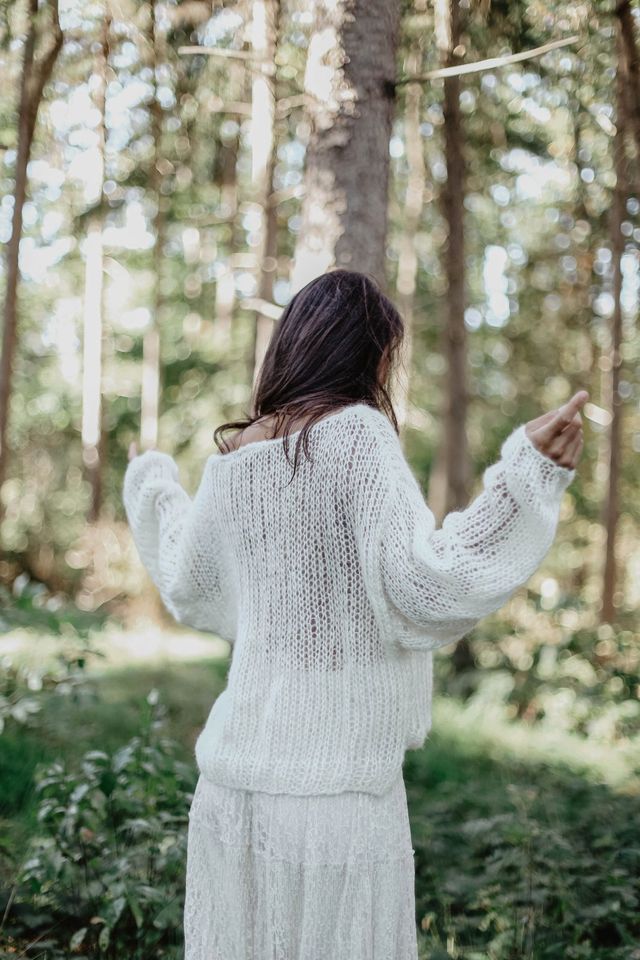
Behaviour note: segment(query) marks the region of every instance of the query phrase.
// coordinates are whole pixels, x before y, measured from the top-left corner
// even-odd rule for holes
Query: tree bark
[[[396,285],[398,307],[405,322],[405,335],[402,346],[400,368],[402,376],[395,398],[396,415],[403,434],[406,429],[410,398],[411,366],[413,353],[415,296],[418,272],[418,260],[416,248],[416,238],[423,210],[427,174],[424,157],[423,139],[420,130],[422,102],[422,86],[418,83],[411,83],[406,86],[404,116],[406,155],[408,172],[402,221],[403,227],[399,244],[399,258]],[[422,63],[422,31],[414,40],[407,56],[407,70],[412,74],[418,74]],[[426,10],[426,0],[415,0],[414,7],[415,14],[423,14]]]
[[[155,299],[150,324],[143,337],[142,381],[141,394],[141,450],[156,448],[158,442],[160,382],[161,377],[160,362],[160,316],[162,308],[162,253],[165,235],[164,199],[162,195],[161,151],[162,129],[162,109],[158,94],[158,66],[161,61],[156,15],[156,0],[149,0],[150,15],[149,34],[153,75],[153,97],[151,105],[152,136],[154,145],[150,181],[151,188],[156,204],[154,220],[154,235],[153,261],[155,280]]]
[[[258,219],[256,252],[257,298],[272,303],[274,278],[277,265],[277,224],[276,211],[273,201],[273,176],[275,164],[275,132],[274,127],[276,104],[275,66],[280,8],[280,0],[254,0],[252,7],[252,50],[261,64],[253,75],[252,91],[251,147],[252,151],[252,192]],[[273,320],[258,309],[255,318],[249,367],[251,382],[255,385],[273,328]]]
[[[333,266],[367,272],[386,289],[386,245],[389,161],[389,146],[395,102],[396,53],[400,10],[400,0],[341,0],[336,4],[321,0],[316,4],[317,26],[309,47],[304,87],[313,104],[310,111],[311,132],[307,153],[302,223],[296,245],[292,279],[293,292]]]
[[[622,401],[619,391],[622,357],[622,259],[624,252],[624,239],[621,229],[625,214],[628,186],[625,150],[625,136],[628,129],[627,102],[628,78],[623,21],[618,18],[616,32],[618,60],[616,91],[616,132],[614,138],[614,163],[616,174],[616,181],[610,215],[611,242],[613,258],[613,284],[614,308],[611,320],[609,347],[607,406],[611,415],[608,439],[608,485],[603,515],[603,519],[606,535],[600,619],[604,623],[613,623],[616,613],[616,589],[618,576],[615,552],[619,514],[619,492],[621,453],[620,448],[622,420]]]
[[[7,439],[12,378],[17,342],[18,295],[19,277],[19,249],[23,226],[23,215],[27,185],[27,171],[38,113],[45,86],[52,72],[63,42],[63,36],[59,21],[57,0],[50,0],[48,6],[51,11],[51,24],[47,34],[47,44],[41,56],[36,59],[35,52],[38,29],[38,0],[28,0],[28,32],[25,40],[19,97],[18,118],[18,134],[12,224],[12,233],[6,249],[6,280],[3,325],[2,355],[0,359],[0,489],[6,475],[8,454]],[[3,503],[0,498],[0,513]]]
[[[446,314],[442,335],[442,352],[446,359],[445,402],[439,451],[430,479],[429,500],[437,521],[441,522],[449,512],[462,509],[468,504],[471,484],[471,468],[466,430],[469,397],[467,383],[467,335],[464,319],[465,297],[465,273],[464,212],[465,184],[464,136],[459,102],[461,81],[458,74],[444,78],[444,127],[447,176],[441,196],[442,212],[448,229],[444,263],[447,285]],[[435,30],[442,68],[456,66],[459,62],[456,50],[460,42],[461,20],[459,0],[435,0]],[[461,674],[474,663],[468,638],[464,637],[456,644],[451,660],[454,671]]]
[[[229,223],[227,255],[221,265],[216,280],[214,314],[214,334],[216,346],[223,355],[230,351],[232,344],[233,318],[236,299],[235,278],[231,258],[236,251],[236,233],[235,224],[238,213],[238,179],[237,170],[240,136],[238,131],[230,140],[217,143],[217,153],[214,168],[214,180],[219,186],[219,215]],[[242,63],[230,62],[227,72],[229,96],[240,98],[244,83],[245,67]]]
[[[618,42],[618,62],[623,65],[626,80],[625,89],[622,94],[626,100],[626,107],[625,112],[627,121],[635,140],[637,157],[640,162],[640,60],[635,39],[634,19],[630,0],[621,0],[616,4],[615,12],[617,20]]]
[[[96,179],[96,194],[91,200],[95,207],[88,219],[86,247],[84,309],[83,374],[82,439],[84,464],[91,489],[91,499],[88,518],[91,523],[99,519],[102,497],[102,475],[103,465],[102,454],[105,444],[102,423],[102,353],[103,331],[103,245],[102,240],[104,211],[103,198],[106,136],[105,121],[107,76],[111,19],[107,9],[102,22],[100,50],[96,58],[95,73],[97,84],[93,97],[95,105],[100,115],[98,130],[99,169]]]
[[[443,329],[443,352],[447,364],[445,405],[441,446],[431,477],[429,496],[432,509],[440,523],[449,511],[463,508],[469,501],[471,474],[466,427],[468,405],[467,368],[467,335],[464,321],[465,287],[464,203],[465,193],[465,164],[463,152],[463,130],[459,104],[460,80],[457,75],[444,79],[444,124],[447,177],[441,197],[443,215],[447,225],[448,236],[445,253],[445,272],[447,279],[446,319]],[[454,52],[460,41],[461,26],[458,0],[437,0],[435,7],[436,17],[436,38],[443,66],[452,66],[459,60]]]

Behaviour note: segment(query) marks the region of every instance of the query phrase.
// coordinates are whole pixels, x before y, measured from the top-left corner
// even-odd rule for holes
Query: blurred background
[[[249,413],[251,390],[274,325],[295,290],[333,265],[371,272],[397,304],[408,325],[402,368],[392,388],[405,450],[437,519],[469,504],[508,432],[586,387],[584,456],[564,497],[557,539],[540,569],[504,608],[436,657],[434,724],[426,749],[408,753],[405,768],[416,860],[417,919],[422,958],[640,959],[640,568],[638,258],[640,235],[640,10],[636,2],[497,2],[493,0],[151,0],[6,0],[0,8],[0,206],[2,337],[0,382],[0,949],[6,957],[180,958],[187,811],[197,776],[192,745],[226,679],[232,649],[225,640],[179,626],[166,614],[130,540],[120,496],[129,443],[163,450],[175,457],[185,489],[194,494],[217,424]]]

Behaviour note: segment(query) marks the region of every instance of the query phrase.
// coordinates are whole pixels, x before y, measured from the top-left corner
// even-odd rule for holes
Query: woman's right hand
[[[574,469],[579,461],[582,451],[584,441],[582,427],[581,409],[589,398],[587,390],[580,390],[572,396],[570,400],[560,407],[544,414],[525,425],[525,433],[539,451],[552,459],[559,465],[568,469]]]

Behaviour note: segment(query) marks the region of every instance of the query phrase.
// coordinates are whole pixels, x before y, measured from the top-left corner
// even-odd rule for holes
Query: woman
[[[565,405],[515,429],[502,445],[500,460],[483,471],[483,491],[466,510],[448,514],[439,530],[402,452],[387,386],[404,332],[400,314],[367,275],[336,269],[311,282],[289,302],[271,339],[254,393],[251,416],[216,428],[219,451],[208,458],[193,502],[179,484],[176,464],[167,454],[149,450],[129,463],[122,492],[128,518],[141,558],[176,620],[227,638],[234,648],[226,689],[217,699],[194,748],[200,775],[190,811],[184,925],[187,960],[416,960],[414,865],[402,767],[405,750],[422,746],[431,727],[432,650],[461,638],[483,617],[499,608],[535,571],[553,542],[563,492],[574,476],[583,444],[580,410],[589,395],[581,390]],[[217,435],[228,428],[240,428],[224,446]]]

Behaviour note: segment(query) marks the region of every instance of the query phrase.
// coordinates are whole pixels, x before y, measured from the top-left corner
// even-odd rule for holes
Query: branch
[[[211,100],[207,105],[206,109],[211,113],[227,113],[245,115],[250,116],[252,112],[252,103],[243,101],[225,101],[221,97],[215,96],[215,100]],[[305,94],[287,97],[277,101],[275,107],[276,117],[281,118],[287,116],[290,111],[307,104],[310,98]]]
[[[189,54],[197,54],[248,61],[256,63],[272,63],[267,58],[256,57],[256,55],[250,51],[242,51],[225,48],[211,47],[205,47],[204,46],[182,46],[178,47],[178,54],[182,55]]]
[[[400,85],[415,82],[422,82],[438,78],[443,78],[478,72],[541,56],[550,50],[576,43],[580,38],[577,34],[561,40],[552,41],[542,46],[518,53],[496,57],[462,65],[436,69],[420,75],[403,77],[398,80],[396,85]]]

